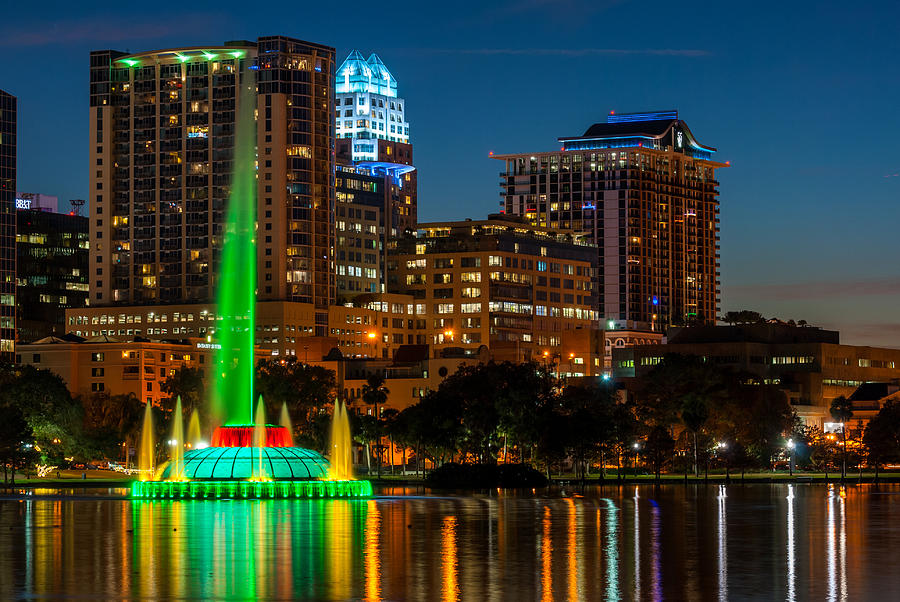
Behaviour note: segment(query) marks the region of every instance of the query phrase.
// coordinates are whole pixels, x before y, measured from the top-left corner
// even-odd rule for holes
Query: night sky
[[[898,229],[900,186],[900,68],[900,4],[893,2],[631,2],[618,0],[423,3],[277,2],[246,3],[224,0],[214,3],[46,3],[7,3],[0,25],[0,88],[19,97],[19,189],[71,198],[87,198],[88,51],[109,48],[132,52],[281,34],[336,46],[339,64],[352,48],[379,54],[398,80],[405,99],[419,181],[419,220],[476,218],[498,210],[500,162],[488,158],[488,152],[537,152],[559,148],[556,137],[578,135],[612,111],[623,112],[677,108],[700,142],[720,149],[716,157],[732,166],[720,172],[723,311],[745,309],[842,330],[842,342],[900,347],[900,249]]]

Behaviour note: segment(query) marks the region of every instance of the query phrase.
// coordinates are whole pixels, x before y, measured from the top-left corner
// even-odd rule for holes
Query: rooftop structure
[[[367,60],[357,50],[353,50],[337,70],[335,89],[335,116],[337,138],[349,138],[353,140],[352,161],[377,161],[377,145],[371,141],[378,139],[405,143],[409,141],[409,125],[405,117],[405,101],[399,97],[397,81],[377,55],[373,53]]]
[[[715,171],[727,165],[710,159],[716,149],[700,143],[674,110],[651,113],[611,114],[605,123],[593,124],[580,136],[558,138],[562,148],[553,151],[492,155],[507,165],[501,175],[501,207],[506,214],[520,216],[533,225],[581,233],[597,245],[599,310],[603,319],[629,322],[647,330],[661,330],[670,325],[714,322],[719,308],[719,201]]]

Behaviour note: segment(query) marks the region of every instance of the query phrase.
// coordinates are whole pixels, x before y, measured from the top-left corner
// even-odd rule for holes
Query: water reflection
[[[727,495],[725,485],[720,485],[717,497],[718,511],[718,600],[723,601],[728,601],[728,554],[726,504]]]
[[[457,524],[457,518],[453,516],[444,516],[441,535],[442,543],[441,563],[443,578],[442,599],[445,600],[455,601],[459,598],[457,568],[458,563],[456,534]]]
[[[846,489],[843,485],[838,488],[833,484],[828,486],[827,504],[826,533],[827,548],[826,553],[826,568],[828,585],[827,601],[847,600],[846,549],[846,520],[845,509]]]
[[[787,506],[787,548],[786,552],[787,558],[787,587],[788,589],[786,598],[788,602],[793,602],[796,596],[795,587],[795,570],[796,570],[794,534],[794,485],[788,485]]]
[[[558,599],[828,599],[900,598],[900,585],[892,576],[900,567],[900,551],[889,543],[900,534],[900,486],[830,488],[814,485],[697,486],[608,487],[585,491],[584,497],[557,493],[549,495],[504,492],[473,496],[398,495],[365,501],[330,500],[204,501],[133,501],[80,495],[43,498],[32,495],[0,500],[0,589],[4,598],[57,597],[74,592],[88,598],[249,598],[364,599],[443,598],[447,600]]]

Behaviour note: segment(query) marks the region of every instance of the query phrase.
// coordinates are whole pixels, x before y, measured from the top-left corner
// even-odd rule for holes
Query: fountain
[[[293,430],[291,422],[288,411],[286,402],[282,404],[280,422],[280,426],[286,429],[288,434],[289,445],[293,447]]]
[[[223,238],[222,259],[217,286],[219,319],[215,334],[218,346],[214,367],[212,394],[213,421],[222,425],[214,430],[209,448],[183,450],[183,436],[179,430],[175,451],[184,455],[173,459],[161,472],[158,479],[135,481],[132,487],[132,498],[306,498],[369,497],[373,493],[370,481],[352,479],[349,467],[349,427],[339,440],[347,449],[331,450],[332,459],[347,458],[346,465],[333,472],[327,460],[316,451],[293,446],[291,431],[284,425],[266,424],[264,403],[259,398],[254,421],[253,398],[256,280],[256,164],[255,80],[245,58],[242,62],[233,176]],[[346,411],[335,406],[335,424],[346,419]],[[178,403],[176,426],[182,424]],[[145,419],[145,432],[153,419]],[[342,426],[332,429],[344,433]]]
[[[139,468],[142,481],[152,478],[155,473],[155,463],[156,457],[155,438],[153,428],[152,406],[149,402],[146,405],[142,427],[139,460]]]
[[[172,435],[169,444],[171,448],[170,464],[171,468],[170,472],[175,480],[183,480],[184,460],[184,450],[185,442],[183,432],[183,415],[181,399],[178,395],[172,418]]]
[[[330,441],[330,463],[329,478],[337,480],[347,480],[352,479],[352,442],[350,437],[349,418],[345,407],[340,401],[336,401],[332,425]]]
[[[187,446],[193,449],[199,449],[202,445],[202,436],[200,430],[199,413],[196,408],[192,412],[189,423],[187,441]]]

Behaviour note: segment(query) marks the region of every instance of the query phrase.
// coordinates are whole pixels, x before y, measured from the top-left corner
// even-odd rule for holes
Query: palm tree
[[[380,422],[379,404],[386,403],[389,391],[385,385],[385,379],[383,373],[377,371],[370,374],[367,378],[367,382],[363,385],[361,395],[365,404],[374,406],[375,411],[376,431],[378,435],[376,441],[376,449],[380,442],[380,432],[379,428]],[[380,478],[380,455],[376,453],[376,459],[377,473]]]
[[[834,421],[842,423],[842,445],[843,449],[842,460],[842,471],[841,478],[844,479],[846,475],[847,461],[846,436],[847,424],[853,416],[853,409],[852,402],[842,395],[833,400],[830,406],[830,413]]]
[[[705,399],[698,395],[692,393],[685,396],[682,402],[681,415],[682,421],[691,432],[693,436],[693,461],[695,477],[699,477],[698,452],[698,433],[709,417],[709,409]]]

